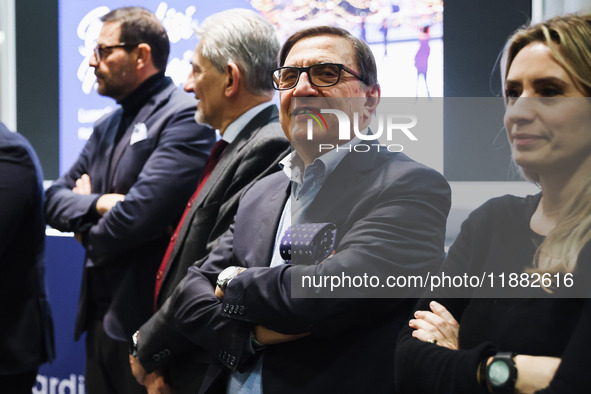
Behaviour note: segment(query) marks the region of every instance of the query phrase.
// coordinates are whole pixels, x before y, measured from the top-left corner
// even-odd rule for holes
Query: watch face
[[[494,386],[502,386],[507,383],[510,377],[511,373],[509,365],[505,361],[501,360],[494,360],[490,365],[488,371],[488,376],[490,383]]]
[[[236,267],[231,266],[226,268],[220,273],[218,277],[218,281],[225,281],[231,277],[235,272],[236,271]]]

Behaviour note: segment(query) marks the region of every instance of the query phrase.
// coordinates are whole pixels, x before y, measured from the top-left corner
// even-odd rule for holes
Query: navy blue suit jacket
[[[86,257],[75,332],[76,339],[86,329],[90,313],[96,313],[90,303],[89,282],[103,282],[101,298],[109,304],[104,319],[105,330],[114,339],[127,340],[140,325],[151,316],[156,272],[169,240],[171,233],[183,210],[185,204],[195,189],[210,150],[215,142],[215,133],[211,128],[195,123],[196,100],[175,87],[170,78],[167,86],[146,102],[116,146],[114,140],[122,113],[121,108],[102,118],[95,124],[93,133],[77,160],[69,171],[53,183],[46,193],[46,212],[48,224],[60,230],[85,233]],[[125,200],[117,204],[101,218],[93,218],[89,213],[98,196],[107,193],[125,194]],[[81,195],[71,192],[76,180],[85,173],[91,177],[92,195]],[[133,131],[141,130],[145,127],[147,133],[146,137],[131,144]]]
[[[395,343],[399,329],[405,324],[415,301],[400,293],[397,298],[367,298],[372,292],[362,288],[332,298],[292,297],[295,288],[292,279],[302,275],[377,274],[383,281],[388,274],[411,275],[437,269],[442,259],[445,224],[450,204],[450,187],[440,174],[413,161],[403,154],[387,152],[382,146],[381,151],[348,154],[327,179],[304,217],[304,222],[333,222],[338,229],[334,255],[318,265],[286,265],[269,267],[279,221],[289,192],[289,181],[283,173],[273,174],[258,182],[242,196],[234,223],[201,267],[191,267],[186,278],[162,309],[173,319],[161,319],[159,330],[161,338],[152,340],[153,346],[142,349],[140,337],[140,359],[147,370],[158,368],[166,361],[164,356],[182,353],[187,340],[199,345],[218,361],[211,363],[203,392],[213,380],[231,371],[246,367],[263,352],[263,392],[299,393],[356,392],[395,393],[393,376]],[[254,353],[250,343],[250,333],[256,324],[287,334],[312,333],[307,337],[293,342],[270,346],[260,353]],[[222,269],[231,265],[249,267],[229,283],[222,302],[214,296],[215,280]]]
[[[53,326],[45,289],[44,275],[45,271],[45,222],[43,212],[43,175],[39,161],[31,145],[22,135],[11,132],[0,122],[0,315],[0,376],[19,373],[35,369],[40,365],[54,358],[54,347]]]

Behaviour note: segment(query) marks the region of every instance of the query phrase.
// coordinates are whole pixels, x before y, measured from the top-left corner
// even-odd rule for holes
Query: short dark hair
[[[152,12],[142,7],[123,7],[110,11],[101,18],[101,22],[120,22],[120,41],[130,44],[134,44],[147,43],[151,48],[152,60],[155,67],[159,70],[165,69],[167,64],[170,51],[170,43],[166,31],[160,22]]]
[[[294,45],[299,41],[305,38],[323,35],[330,35],[344,38],[352,44],[356,57],[356,63],[359,73],[362,77],[361,81],[369,87],[373,86],[378,84],[377,77],[377,68],[374,56],[370,48],[365,42],[350,34],[348,31],[341,28],[330,26],[315,26],[298,31],[290,36],[286,41],[280,51],[278,61],[280,67],[284,65],[285,60]]]

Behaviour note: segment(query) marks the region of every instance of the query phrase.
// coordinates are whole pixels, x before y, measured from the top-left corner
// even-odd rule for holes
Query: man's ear
[[[381,88],[379,84],[376,84],[371,87],[368,87],[366,91],[364,110],[368,119],[372,114],[374,114],[380,101],[381,95]]]
[[[137,52],[136,65],[138,69],[141,68],[145,67],[151,60],[151,48],[149,44],[145,43],[140,43],[137,48]]]
[[[241,72],[238,66],[234,63],[228,63],[225,70],[226,76],[226,82],[224,92],[227,98],[235,95],[238,90],[240,82],[241,76]]]

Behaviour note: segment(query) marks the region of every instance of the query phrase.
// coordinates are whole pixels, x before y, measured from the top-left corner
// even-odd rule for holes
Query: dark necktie
[[[182,216],[172,236],[156,276],[155,292],[154,297],[154,310],[157,310],[157,300],[166,268],[181,228],[194,202],[219,160],[228,144],[229,143],[223,140],[219,140],[212,149],[207,161],[202,175],[200,179],[196,190],[189,200]]]

